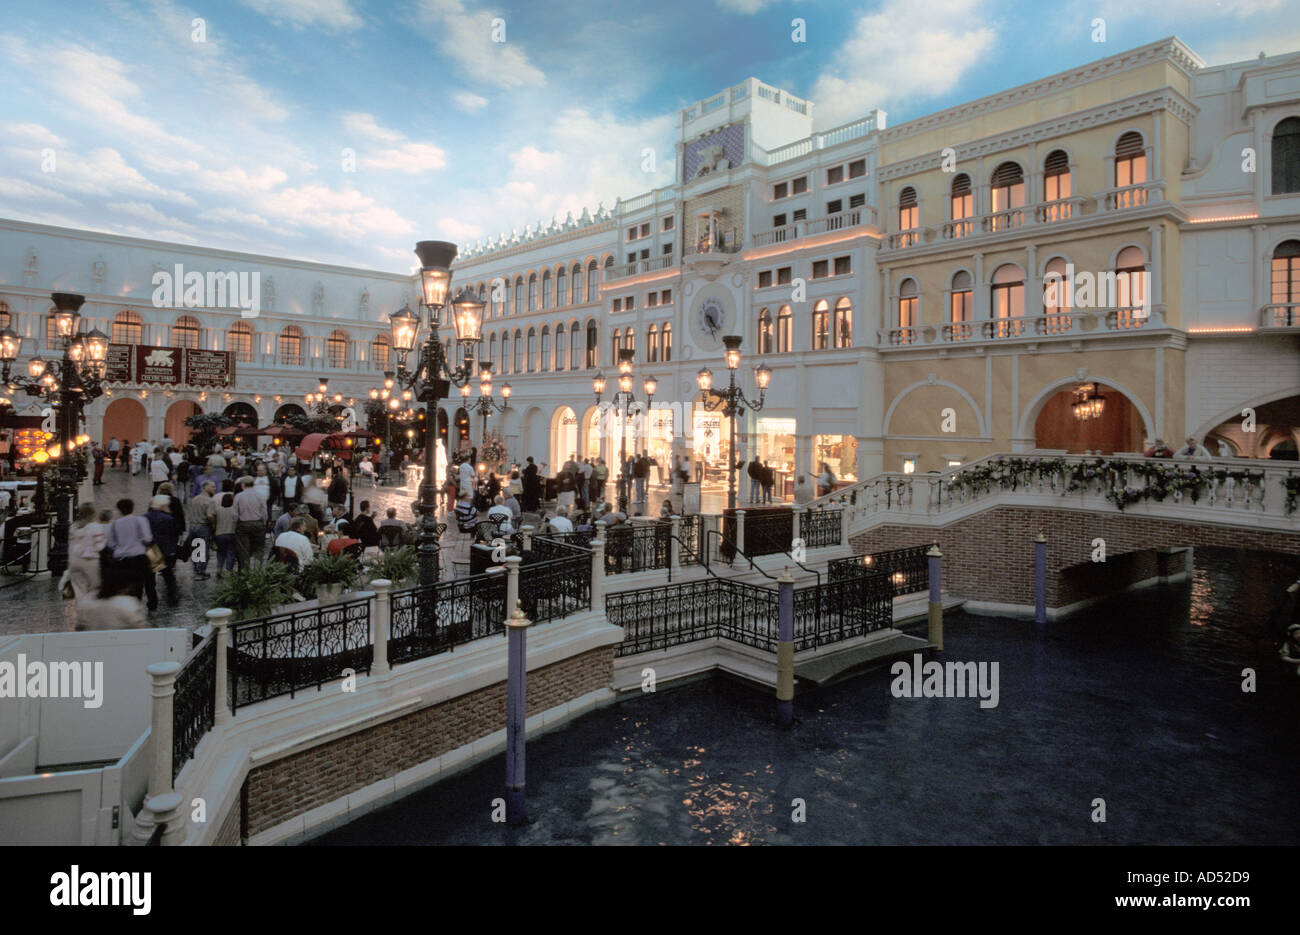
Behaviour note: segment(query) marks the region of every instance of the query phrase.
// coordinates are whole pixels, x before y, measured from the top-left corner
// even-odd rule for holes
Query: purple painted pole
[[[928,561],[929,591],[928,622],[928,638],[938,651],[943,651],[943,612],[941,595],[942,591],[942,573],[941,568],[942,554],[936,543],[927,553]]]
[[[779,588],[778,595],[777,718],[778,725],[789,728],[793,723],[794,649],[793,579],[787,567],[778,581]]]
[[[1046,597],[1047,539],[1041,531],[1035,541],[1035,622],[1043,626],[1046,622]]]
[[[507,623],[508,641],[506,784],[506,805],[507,823],[513,826],[525,824],[525,729],[526,707],[526,631],[530,623],[517,604],[515,609]]]

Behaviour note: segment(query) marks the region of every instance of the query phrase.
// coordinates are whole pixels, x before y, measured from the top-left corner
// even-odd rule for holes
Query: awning
[[[296,456],[301,460],[310,460],[328,436],[324,433],[313,433],[305,436],[300,443],[295,452]]]

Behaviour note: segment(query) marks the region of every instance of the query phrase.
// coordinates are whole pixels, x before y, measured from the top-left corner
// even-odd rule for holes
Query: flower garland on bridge
[[[1126,506],[1149,499],[1159,502],[1170,496],[1187,496],[1196,504],[1210,483],[1239,482],[1245,485],[1247,496],[1257,488],[1265,477],[1263,470],[1217,468],[1171,463],[1159,460],[1143,461],[1112,460],[1100,457],[1075,462],[1059,458],[1008,458],[956,471],[949,477],[949,490],[978,495],[993,490],[1046,485],[1064,495],[1081,491],[1091,484],[1103,484],[1106,488],[1106,498],[1122,511]],[[1300,477],[1287,477],[1286,512],[1294,512],[1300,502]]]

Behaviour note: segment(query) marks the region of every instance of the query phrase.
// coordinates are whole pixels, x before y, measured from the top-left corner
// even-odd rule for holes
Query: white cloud
[[[1216,44],[1204,50],[1196,50],[1203,53],[1206,62],[1211,65],[1232,63],[1255,60],[1261,51],[1270,56],[1293,54],[1300,48],[1300,30],[1293,29],[1272,29],[1250,38],[1225,38]]]
[[[187,222],[166,215],[150,203],[140,202],[109,202],[104,206],[110,211],[118,215],[125,215],[159,225],[172,225],[185,228],[192,227]]]
[[[117,194],[143,195],[189,205],[194,205],[193,199],[183,192],[172,189],[165,189],[149,180],[137,170],[129,165],[118,151],[110,148],[99,148],[84,156],[73,153],[64,154],[58,163],[57,171],[46,176],[52,186],[90,195],[107,197]]]
[[[453,100],[457,107],[467,112],[475,112],[486,106],[489,102],[487,98],[471,92],[465,91],[458,91],[453,94]]]
[[[240,0],[244,5],[260,13],[275,22],[287,22],[298,27],[317,24],[332,29],[356,29],[364,23],[346,0]]]
[[[282,170],[273,166],[261,166],[251,172],[239,166],[233,166],[222,169],[200,169],[195,180],[198,186],[207,190],[235,194],[246,194],[252,192],[266,192],[288,181],[290,177]]]
[[[67,145],[65,140],[41,124],[31,123],[10,123],[3,125],[2,129],[5,137],[11,140],[21,140],[37,146],[61,148]]]
[[[246,227],[253,227],[282,234],[290,233],[282,228],[275,228],[264,218],[259,215],[233,208],[217,208],[203,211],[196,216],[199,220],[210,222],[221,225],[234,225]]]
[[[342,115],[341,120],[345,129],[349,132],[373,140],[389,143],[394,143],[405,139],[404,134],[396,130],[380,126],[373,114],[364,113],[349,113]]]
[[[311,228],[344,238],[382,236],[413,232],[415,228],[410,220],[355,189],[335,190],[317,182],[268,193],[253,199],[253,207],[261,214],[285,220],[298,226]]]
[[[982,0],[938,0],[926,6],[925,23],[917,23],[915,5],[909,0],[887,0],[877,11],[859,16],[848,40],[828,58],[832,63],[817,78],[811,97],[816,103],[816,125],[820,130],[847,122],[876,107],[888,108],[889,103],[930,97],[950,92],[972,66],[988,61],[998,35]]]
[[[510,22],[505,20],[506,42],[493,42],[493,14],[487,11],[470,13],[466,10],[462,0],[422,0],[419,11],[423,25],[431,29],[433,38],[440,52],[446,57],[454,61],[469,78],[486,85],[503,89],[526,86],[539,86],[547,83],[544,73],[532,64],[518,41],[510,38]]]
[[[73,206],[81,206],[79,202],[59,192],[44,186],[38,185],[22,179],[10,178],[0,178],[0,197],[28,200],[38,200],[43,202]]]
[[[362,150],[359,162],[361,167],[366,168],[415,174],[442,168],[446,165],[446,152],[432,143],[407,141],[405,135],[399,131],[381,126],[373,115],[366,113],[348,113],[341,118],[345,129],[349,132],[367,139],[388,143],[399,143],[397,147],[390,147],[371,152]]]
[[[479,225],[471,223],[452,217],[443,217],[436,222],[435,229],[439,235],[456,242],[463,242],[483,237],[485,232]]]
[[[717,0],[718,6],[723,9],[738,13],[749,15],[757,12],[770,4],[773,0]]]

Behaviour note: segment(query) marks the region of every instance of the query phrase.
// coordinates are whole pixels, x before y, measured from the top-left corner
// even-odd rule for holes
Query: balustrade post
[[[526,632],[531,623],[517,604],[506,623],[508,637],[507,712],[506,783],[506,807],[507,823],[513,826],[523,825],[526,821],[525,802]],[[518,556],[516,560],[512,575],[517,575]]]
[[[136,821],[132,837],[133,844],[147,845],[158,827],[170,826],[179,816],[182,797],[175,793],[173,786],[173,708],[175,679],[182,667],[176,661],[152,663],[146,667],[152,681],[152,715],[150,733],[152,749],[152,762],[145,801]]]
[[[531,552],[531,541],[536,527],[529,525],[523,525],[520,530],[522,538],[522,551]]]
[[[603,537],[604,527],[598,523],[597,528],[597,537],[591,541],[592,555],[591,584],[591,607],[593,611],[599,610],[604,611],[605,542]]]
[[[522,560],[521,556],[507,556],[504,560],[506,575],[506,600],[505,607],[508,620],[512,609],[519,605],[519,571]]]
[[[1047,539],[1041,531],[1035,540],[1035,621],[1039,626],[1046,624],[1046,591]]]
[[[746,511],[742,510],[735,510],[735,538],[734,543],[737,553],[737,557],[744,551],[744,526]]]
[[[850,543],[850,529],[851,517],[850,504],[846,501],[842,503],[840,518],[840,540],[839,544],[844,547],[848,547]]]
[[[778,582],[778,636],[776,701],[778,726],[788,727],[793,724],[794,658],[794,629],[793,592],[794,580],[787,565]]]
[[[941,594],[942,588],[941,552],[935,543],[927,553],[928,561],[929,588],[928,625],[928,639],[939,651],[943,651],[943,611]]]
[[[799,504],[795,504],[792,508],[792,540],[801,538],[802,533],[802,519],[804,511],[804,507]]]
[[[228,695],[228,667],[229,626],[233,614],[232,610],[224,608],[214,608],[205,614],[212,627],[215,652],[214,697],[214,726],[222,725],[231,719],[231,714]]]
[[[681,533],[681,517],[677,515],[672,515],[670,519],[669,567],[671,571],[677,571],[680,567],[680,545],[679,540]]]
[[[370,582],[370,588],[375,594],[374,606],[375,610],[372,626],[373,653],[372,672],[378,675],[384,675],[391,671],[388,656],[388,647],[391,623],[391,611],[390,590],[393,583],[387,579],[376,579]]]

